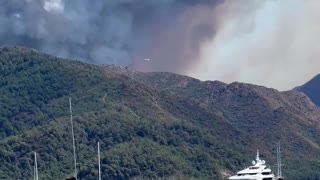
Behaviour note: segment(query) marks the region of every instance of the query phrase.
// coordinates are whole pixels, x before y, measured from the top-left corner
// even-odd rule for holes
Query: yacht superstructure
[[[255,161],[252,161],[252,166],[249,167],[243,170],[239,171],[236,175],[229,177],[229,180],[274,180],[275,178],[274,174],[272,173],[271,169],[266,166],[265,161],[260,159],[259,155],[259,151],[257,151],[257,155]]]

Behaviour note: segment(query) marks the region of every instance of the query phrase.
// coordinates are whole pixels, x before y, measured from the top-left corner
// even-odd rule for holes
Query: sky
[[[23,46],[37,49],[40,51],[60,57],[75,59],[94,64],[114,64],[124,66],[132,66],[136,70],[145,72],[162,71],[183,74],[203,80],[217,80],[229,83],[236,81],[250,83],[275,88],[279,90],[288,90],[304,83],[320,72],[319,49],[320,35],[320,25],[318,21],[320,17],[320,1],[316,0],[156,0],[106,0],[102,1],[76,0],[0,0],[0,45]]]

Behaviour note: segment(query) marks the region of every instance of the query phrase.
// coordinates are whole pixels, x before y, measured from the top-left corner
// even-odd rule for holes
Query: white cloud
[[[44,4],[43,8],[48,12],[55,13],[62,13],[64,10],[64,5],[63,0],[44,0]]]

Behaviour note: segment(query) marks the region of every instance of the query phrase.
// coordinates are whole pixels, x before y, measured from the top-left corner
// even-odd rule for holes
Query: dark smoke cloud
[[[213,36],[215,31],[211,20],[205,17],[205,12],[219,3],[219,0],[104,0],[100,1],[90,0],[0,0],[0,39],[1,45],[14,45],[31,47],[60,57],[66,57],[99,64],[111,64],[124,65],[135,64],[136,68],[144,71],[156,70],[173,71],[177,72],[188,66],[191,57],[197,56],[200,43],[209,36]],[[149,65],[142,60],[146,58],[151,58]]]
[[[147,43],[141,48],[136,51],[135,63],[137,68],[140,70],[153,71],[166,71],[184,74],[187,69],[192,68],[191,66],[197,63],[196,60],[200,50],[201,45],[207,40],[211,40],[215,33],[215,21],[212,16],[213,6],[209,6],[206,4],[199,4],[185,8],[172,21],[165,25],[156,23],[152,25],[151,35],[152,39],[149,39],[149,44]],[[143,61],[144,57],[152,60],[147,62]]]

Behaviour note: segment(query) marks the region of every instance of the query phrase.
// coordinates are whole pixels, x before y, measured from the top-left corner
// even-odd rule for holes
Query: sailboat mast
[[[71,128],[72,132],[73,148],[74,164],[74,176],[76,179],[77,180],[77,163],[76,154],[75,141],[74,134],[73,119],[72,112],[71,97],[69,99],[70,110],[70,114]]]
[[[277,152],[277,175],[278,177],[282,177],[282,168],[281,159],[281,155],[280,142],[278,143]]]
[[[281,159],[281,152],[280,147],[280,143],[279,141],[279,145],[278,149],[279,155],[278,154],[279,160],[279,176],[282,177],[282,166],[281,162],[282,164]]]
[[[34,162],[35,160],[34,174],[34,179],[37,180],[38,180],[38,173],[37,164],[37,160],[36,151],[34,154],[34,159],[35,157]]]
[[[99,180],[101,180],[101,171],[100,158],[100,146],[98,141],[98,166],[99,170],[98,168],[99,174]]]

